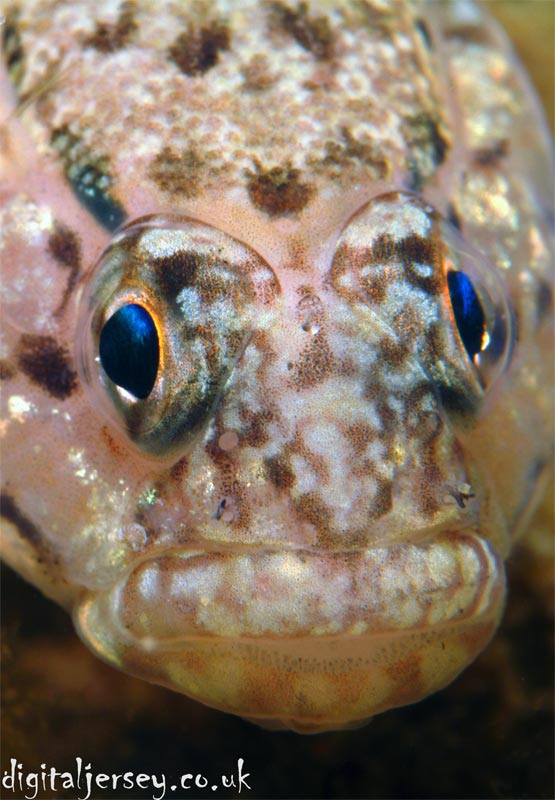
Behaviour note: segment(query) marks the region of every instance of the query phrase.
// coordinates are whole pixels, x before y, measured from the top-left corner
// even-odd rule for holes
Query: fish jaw
[[[130,673],[188,695],[208,705],[247,718],[266,727],[309,733],[353,727],[384,710],[416,702],[448,684],[479,654],[494,633],[504,608],[505,576],[502,557],[486,539],[472,533],[447,532],[432,540],[356,550],[331,552],[296,549],[241,548],[169,551],[141,562],[108,591],[85,594],[73,613],[79,635],[100,658]]]

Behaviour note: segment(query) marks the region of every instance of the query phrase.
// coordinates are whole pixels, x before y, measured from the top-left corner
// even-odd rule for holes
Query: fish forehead
[[[93,163],[110,183],[112,196],[125,206],[129,218],[165,209],[190,208],[213,224],[218,219],[234,230],[260,229],[256,243],[268,235],[268,223],[277,220],[294,225],[301,212],[315,210],[301,234],[310,240],[311,229],[334,224],[332,197],[341,196],[341,212],[358,203],[362,188],[393,180],[418,186],[432,178],[447,156],[451,135],[444,97],[444,79],[416,21],[425,8],[411,3],[263,3],[105,4],[93,10],[88,4],[24,3],[12,19],[26,57],[18,89],[25,98],[47,82],[34,107],[33,134],[46,151],[63,160],[66,171],[75,173],[83,163]],[[38,36],[43,46],[31,47]],[[110,91],[98,91],[106,81]],[[326,214],[316,211],[324,202]]]
[[[78,624],[90,642],[95,614],[108,619],[125,593],[122,621],[138,597],[155,619],[165,615],[149,600],[158,581],[168,592],[169,635],[185,595],[198,605],[194,625],[213,631],[277,632],[280,623],[295,636],[313,626],[321,632],[366,631],[355,602],[341,622],[331,614],[357,573],[384,596],[358,597],[360,606],[404,597],[385,624],[448,623],[457,611],[458,593],[443,607],[410,599],[420,587],[441,594],[442,583],[463,582],[467,609],[500,607],[497,556],[471,538],[479,530],[503,555],[532,498],[534,482],[549,459],[550,381],[547,359],[551,272],[547,143],[540,129],[528,130],[532,104],[502,38],[470,4],[366,3],[106,3],[99,6],[42,2],[10,5],[4,46],[17,97],[6,88],[8,115],[1,134],[4,153],[3,243],[8,279],[2,375],[7,380],[1,432],[10,455],[3,509],[10,533],[8,558],[30,579],[68,606],[87,587]],[[203,306],[203,287],[174,273],[170,294],[147,267],[137,282],[149,285],[142,298],[198,316],[198,327],[223,326],[229,316],[251,328],[248,346],[233,352],[233,371],[204,428],[169,462],[152,461],[121,433],[120,421],[96,413],[106,398],[86,392],[79,364],[83,295],[117,226],[151,215],[188,219],[184,226],[211,225],[236,257],[238,271],[254,257],[272,289],[247,310],[248,285]],[[422,358],[445,352],[451,377],[468,373],[441,278],[446,250],[433,218],[436,211],[478,249],[504,286],[519,332],[510,370],[464,432],[451,419]],[[206,598],[235,583],[249,593],[280,597],[276,611],[262,611],[241,628],[241,615],[225,597],[205,613]],[[168,246],[156,227],[140,237],[143,251],[154,264]],[[135,662],[135,672],[150,674],[138,639],[133,657],[114,648],[107,659]],[[463,528],[472,534],[456,555],[441,537]],[[326,611],[313,617],[292,600],[294,587]],[[207,363],[212,333],[201,333],[191,349]],[[183,546],[192,558],[200,547],[198,593],[195,567],[171,556]],[[179,685],[183,664],[169,660],[163,681]],[[239,548],[284,549],[260,562]],[[178,340],[178,325],[164,325],[167,340]],[[389,212],[379,210],[382,196],[394,196]],[[343,551],[352,553],[353,566],[343,570]],[[441,545],[428,560],[428,538]],[[402,200],[421,192],[414,206]]]

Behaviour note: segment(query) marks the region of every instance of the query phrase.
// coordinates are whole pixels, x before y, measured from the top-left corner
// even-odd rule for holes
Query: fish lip
[[[192,555],[200,555],[226,553],[237,554],[251,554],[271,552],[280,553],[287,552],[312,553],[324,556],[331,554],[348,555],[355,553],[406,547],[407,545],[430,546],[439,539],[448,538],[455,540],[462,537],[473,536],[487,542],[488,546],[502,558],[507,557],[507,548],[493,544],[488,538],[480,534],[475,520],[450,520],[439,525],[423,528],[419,531],[401,529],[394,538],[381,543],[375,540],[362,545],[334,547],[330,545],[323,547],[312,543],[300,544],[294,541],[281,542],[265,540],[261,542],[253,541],[245,542],[189,536],[172,546],[156,545],[156,536],[151,533],[153,540],[152,547],[141,554],[135,554],[135,559],[130,567],[129,572],[133,571],[139,564],[169,556],[188,558]]]
[[[277,629],[254,632],[245,625],[231,630],[225,617],[221,629],[203,630],[190,623],[194,615],[184,607],[172,608],[172,597],[158,595],[154,584],[150,598],[140,595],[140,574],[150,568],[159,569],[161,559],[155,556],[142,562],[110,591],[86,593],[73,615],[80,637],[101,659],[132,674],[183,693],[210,706],[270,725],[308,732],[345,728],[397,706],[413,703],[450,683],[483,649],[496,629],[504,606],[505,578],[501,554],[481,536],[467,533],[448,536],[423,544],[405,543],[396,547],[426,564],[422,552],[448,555],[449,547],[481,555],[465,559],[482,569],[461,613],[448,613],[435,619],[422,619],[411,625],[379,613],[369,617],[366,631],[352,625],[332,631],[315,629],[310,618],[304,630],[292,630],[287,619],[276,617]],[[279,550],[263,553],[244,548],[241,556],[220,552],[220,559],[246,558],[266,564],[273,558],[295,558],[300,552]],[[380,547],[332,554],[331,562],[352,559],[354,568],[360,559],[376,560]],[[190,567],[199,556],[182,554],[176,558],[175,553],[166,556],[170,568]],[[296,607],[294,594],[289,592],[293,610],[314,609],[302,594]],[[351,599],[346,592],[335,597],[331,597],[347,608]],[[327,560],[326,554],[302,551],[302,557]],[[256,611],[265,600],[261,596],[249,605]],[[355,597],[355,609],[364,610],[363,598]],[[394,548],[381,548],[383,557]],[[153,619],[159,630],[148,628]],[[324,588],[334,587],[330,579]],[[265,609],[272,613],[272,601]],[[372,584],[365,584],[372,595]]]
[[[144,651],[179,650],[196,640],[259,640],[271,637],[281,641],[314,638],[360,637],[410,633],[416,630],[466,625],[500,616],[505,597],[505,573],[501,554],[485,537],[466,531],[452,531],[447,535],[423,541],[337,551],[246,545],[208,548],[180,547],[160,551],[133,565],[129,573],[107,592],[89,594],[76,611],[76,625],[89,645],[100,636],[118,643],[117,647],[137,647]],[[226,615],[224,602],[210,581],[229,587],[228,607],[235,609]],[[327,614],[317,612],[323,606],[329,610]],[[248,605],[255,610],[249,615]]]

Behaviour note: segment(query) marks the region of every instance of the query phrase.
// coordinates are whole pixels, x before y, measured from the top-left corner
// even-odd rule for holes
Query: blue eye
[[[485,315],[477,294],[470,280],[465,273],[458,271],[449,271],[447,275],[447,281],[451,302],[452,309],[461,339],[471,360],[483,349],[484,335],[486,330]]]
[[[150,393],[155,383],[159,362],[159,344],[157,331],[151,316],[142,306],[135,304],[128,304],[116,311],[105,324],[100,335],[99,352],[102,367],[113,383],[125,389],[138,399],[145,399]]]

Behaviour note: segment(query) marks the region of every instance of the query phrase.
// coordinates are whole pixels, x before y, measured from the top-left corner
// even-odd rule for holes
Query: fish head
[[[118,668],[269,726],[311,731],[348,727],[389,708],[416,701],[450,682],[485,646],[501,617],[505,588],[503,562],[515,537],[524,529],[552,453],[552,254],[552,166],[550,140],[533,96],[502,34],[474,4],[300,3],[252,3],[135,5],[100,14],[92,5],[19,3],[6,17],[6,69],[0,76],[0,243],[3,273],[0,377],[5,385],[0,426],[4,458],[2,504],[4,557],[18,572],[72,612],[81,637],[94,652]]]
[[[307,241],[295,261],[275,262],[225,232],[190,217],[152,216],[136,220],[119,231],[83,284],[75,357],[86,396],[103,424],[105,457],[110,459],[108,494],[123,474],[125,503],[96,499],[98,521],[81,529],[67,557],[70,571],[87,589],[76,604],[75,621],[85,642],[107,661],[219,707],[273,725],[312,730],[356,723],[388,707],[414,701],[450,681],[481,650],[497,625],[504,599],[503,559],[509,543],[506,521],[487,479],[487,466],[472,451],[473,422],[508,363],[513,337],[508,301],[498,275],[460,239],[454,227],[415,194],[390,191],[372,198],[353,214],[335,236]]]

